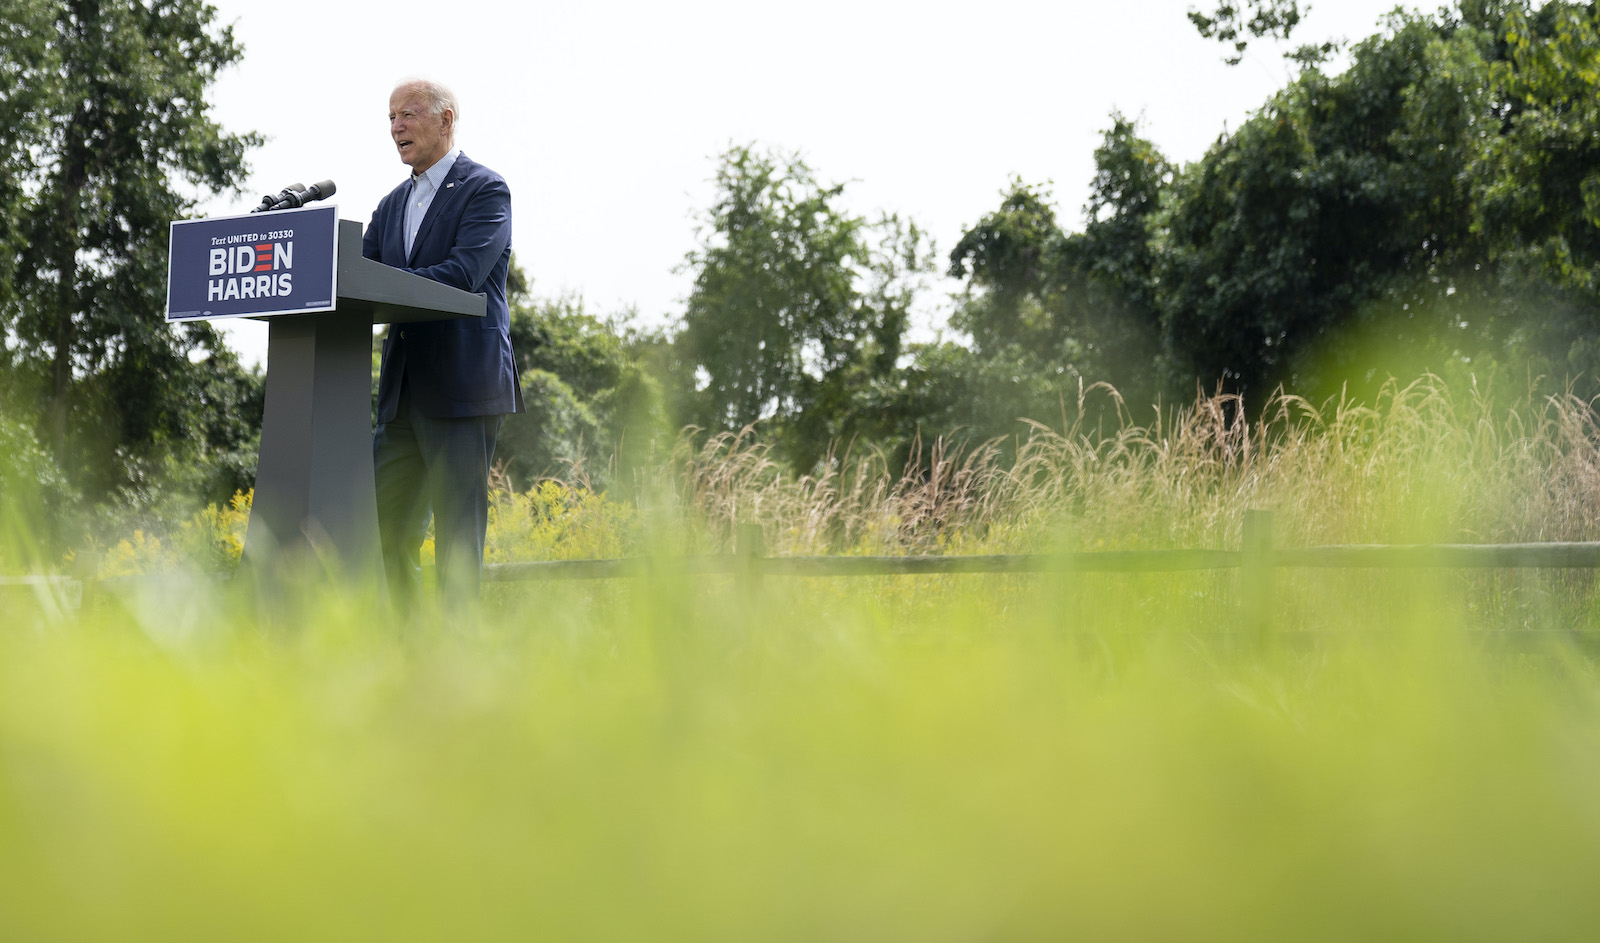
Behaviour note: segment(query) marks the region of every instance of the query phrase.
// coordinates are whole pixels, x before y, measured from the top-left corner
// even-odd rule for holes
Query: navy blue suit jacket
[[[404,253],[404,210],[412,188],[409,179],[381,200],[363,237],[363,256],[466,291],[487,293],[487,317],[392,325],[384,342],[377,403],[377,420],[384,423],[395,419],[403,376],[416,406],[429,418],[460,418],[521,412],[522,396],[509,337],[509,314],[506,289],[511,250],[511,211],[509,190],[504,178],[461,153],[440,186],[418,230],[410,257]]]

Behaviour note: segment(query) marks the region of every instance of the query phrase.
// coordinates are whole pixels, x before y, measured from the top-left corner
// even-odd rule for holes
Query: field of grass
[[[1499,408],[1425,383],[1368,408],[1283,403],[1275,423],[1239,423],[1225,402],[1205,401],[1161,429],[1039,434],[1010,467],[983,453],[940,457],[926,476],[888,476],[867,461],[818,480],[786,480],[754,449],[723,441],[640,478],[638,504],[561,487],[499,501],[494,554],[503,559],[661,552],[650,578],[588,583],[490,585],[477,618],[431,610],[397,622],[362,588],[314,586],[263,606],[130,541],[126,566],[168,572],[107,593],[81,614],[57,616],[18,591],[0,595],[0,940],[340,939],[881,940],[1593,939],[1600,907],[1600,672],[1593,657],[1597,613],[1587,573],[1296,571],[1281,573],[1265,638],[1240,633],[1240,592],[1232,572],[766,580],[755,587],[672,572],[674,555],[723,549],[734,522],[761,522],[773,553],[997,552],[1071,547],[1235,547],[1244,507],[1274,509],[1281,543],[1600,538],[1600,461],[1587,407],[1558,398]]]

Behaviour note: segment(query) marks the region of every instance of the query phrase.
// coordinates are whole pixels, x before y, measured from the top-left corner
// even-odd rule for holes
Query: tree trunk
[[[49,435],[53,453],[59,464],[65,460],[68,404],[72,375],[72,361],[77,332],[75,320],[79,308],[78,273],[78,250],[81,240],[78,211],[82,186],[86,177],[87,152],[84,129],[87,108],[82,106],[68,128],[61,175],[61,187],[58,225],[62,234],[55,262],[58,278],[54,312],[55,322],[52,341],[54,347],[48,403]]]
[[[59,175],[59,215],[55,223],[59,234],[55,263],[58,279],[54,308],[53,353],[50,384],[47,400],[47,421],[52,452],[58,463],[65,465],[67,441],[67,425],[73,354],[77,338],[76,319],[82,302],[78,286],[78,250],[82,243],[80,208],[82,190],[87,180],[91,155],[88,141],[94,101],[81,102],[65,131]],[[81,42],[99,29],[99,0],[81,0],[72,4],[69,16],[61,23],[63,31],[77,29]]]

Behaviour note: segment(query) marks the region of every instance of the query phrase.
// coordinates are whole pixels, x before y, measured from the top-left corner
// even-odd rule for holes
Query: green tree
[[[232,190],[244,172],[244,154],[257,138],[225,133],[209,115],[205,92],[220,70],[240,59],[230,28],[213,29],[214,9],[199,0],[0,0],[0,255],[0,335],[6,338],[1,365],[9,372],[7,410],[33,412],[43,441],[60,467],[90,495],[134,494],[160,481],[204,488],[208,463],[238,451],[260,419],[248,413],[260,381],[243,371],[211,326],[197,322],[174,328],[163,321],[167,222],[188,215],[205,192]]]
[[[1398,14],[1390,20],[1392,34],[1374,36],[1354,47],[1351,67],[1338,77],[1308,69],[1249,120],[1177,177],[1164,211],[1154,222],[1160,251],[1153,273],[1163,336],[1165,372],[1176,391],[1223,382],[1236,389],[1260,391],[1281,384],[1302,393],[1326,396],[1346,384],[1380,383],[1385,373],[1452,369],[1498,349],[1492,287],[1484,275],[1490,252],[1474,219],[1474,158],[1501,126],[1493,119],[1488,67],[1499,45],[1495,32],[1483,22],[1443,13],[1437,18]]]
[[[942,387],[955,391],[948,409],[938,410],[949,422],[960,416],[982,437],[1014,433],[1020,418],[1054,421],[1082,383],[1109,382],[1137,402],[1147,401],[1157,388],[1150,367],[1159,348],[1159,314],[1156,308],[1152,227],[1173,174],[1173,168],[1151,143],[1137,135],[1135,123],[1116,113],[1095,154],[1096,170],[1081,232],[1067,234],[1058,223],[1048,189],[1014,180],[998,208],[965,232],[950,255],[949,274],[968,282],[951,322],[973,338],[971,357],[954,350],[919,350],[919,369],[928,371],[921,386],[929,391]],[[949,375],[950,369],[966,372],[959,380]]]
[[[966,231],[950,253],[948,275],[968,281],[968,292],[952,318],[952,325],[971,335],[975,349],[986,357],[1015,356],[1015,351],[1055,347],[1062,330],[1048,309],[1064,235],[1057,221],[1049,190],[1014,179],[999,208]]]
[[[1057,274],[1068,310],[1064,320],[1082,337],[1084,369],[1079,372],[1096,381],[1110,382],[1136,403],[1146,403],[1160,388],[1150,368],[1159,350],[1160,330],[1155,278],[1157,255],[1152,236],[1176,169],[1152,143],[1137,134],[1136,123],[1115,112],[1095,156],[1096,172],[1084,214],[1084,231],[1066,238]]]
[[[1186,15],[1203,37],[1232,45],[1234,52],[1223,60],[1232,66],[1241,63],[1249,42],[1245,35],[1258,39],[1269,36],[1287,40],[1302,18],[1301,4],[1296,0],[1251,0],[1241,3],[1222,0],[1213,12],[1208,14],[1192,10]]]
[[[951,255],[951,272],[969,282],[953,322],[973,335],[972,357],[948,350],[918,362],[942,380],[921,387],[971,390],[1015,377],[1002,399],[1036,418],[1050,413],[1064,380],[1109,380],[1137,400],[1154,391],[1189,396],[1197,385],[1260,392],[1278,385],[1318,398],[1424,370],[1494,375],[1512,365],[1558,376],[1600,377],[1600,116],[1600,13],[1589,3],[1465,0],[1433,15],[1393,13],[1382,32],[1353,47],[1351,67],[1336,76],[1310,65],[1245,123],[1187,168],[1175,169],[1119,115],[1096,154],[1097,173],[1082,232],[1063,233],[1043,190],[1015,182],[999,208],[967,232]],[[1223,4],[1208,28],[1277,35],[1296,25],[1290,4]]]
[[[1512,331],[1512,350],[1554,374],[1583,375],[1591,388],[1600,388],[1600,12],[1594,4],[1549,3],[1532,12],[1523,4],[1483,4],[1478,17],[1493,16],[1500,25],[1489,75],[1484,124],[1493,129],[1475,150],[1472,171],[1475,231],[1482,235]]]
[[[32,429],[0,410],[0,575],[36,565],[41,561],[50,559],[61,542],[61,520],[77,497],[50,457],[39,445]]]
[[[924,236],[914,227],[890,216],[875,225],[836,207],[842,185],[823,185],[799,156],[764,153],[745,145],[723,155],[717,174],[717,201],[703,219],[700,245],[686,260],[696,279],[674,344],[682,374],[694,379],[679,409],[681,419],[709,430],[737,429],[761,420],[797,469],[809,468],[824,455],[830,441],[848,428],[855,390],[894,371],[915,280],[930,264]]]
[[[597,488],[630,487],[632,470],[665,452],[670,434],[661,386],[643,363],[630,335],[619,326],[622,319],[603,320],[590,315],[578,297],[550,299],[517,298],[512,309],[511,332],[524,394],[526,412],[508,417],[497,445],[497,456],[516,487],[522,488],[541,478],[579,474]]]
[[[1351,68],[1334,77],[1309,68],[1236,131],[1178,176],[1151,230],[1159,250],[1152,276],[1162,326],[1165,372],[1178,389],[1217,382],[1257,390],[1280,384],[1315,397],[1423,370],[1530,373],[1573,378],[1588,392],[1600,386],[1600,172],[1600,12],[1593,3],[1463,0],[1432,15],[1393,13],[1385,31],[1353,47]]]
[[[1085,364],[1081,326],[1071,320],[1081,309],[1070,304],[1063,278],[1069,267],[1068,237],[1059,224],[1048,188],[1013,179],[998,208],[966,231],[949,254],[949,275],[967,282],[949,322],[972,338],[970,347],[951,342],[918,348],[903,384],[922,435],[984,440],[1026,432],[1024,421],[1054,418],[1058,401],[1068,387],[1075,388]]]

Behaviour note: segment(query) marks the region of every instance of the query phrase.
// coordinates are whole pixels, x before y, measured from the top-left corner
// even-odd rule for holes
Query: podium
[[[264,412],[253,506],[245,539],[244,564],[256,570],[265,565],[316,563],[349,577],[384,580],[379,548],[372,443],[372,325],[486,316],[486,295],[462,291],[362,257],[362,223],[338,219],[336,207],[327,206],[173,224],[168,303],[168,321],[245,316],[269,322],[269,340]]]

